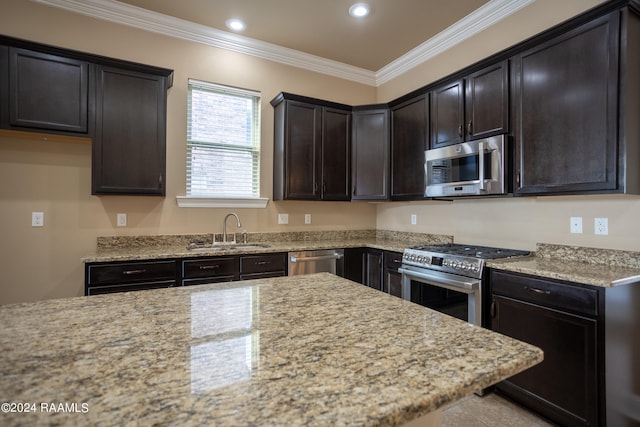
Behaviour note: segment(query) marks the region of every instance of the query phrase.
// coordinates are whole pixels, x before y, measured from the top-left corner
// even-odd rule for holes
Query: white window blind
[[[190,79],[188,83],[187,163],[186,196],[259,198],[260,118],[260,93],[252,91],[219,85]]]

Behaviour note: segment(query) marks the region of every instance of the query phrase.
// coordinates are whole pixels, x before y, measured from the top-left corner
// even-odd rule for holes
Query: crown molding
[[[471,37],[494,25],[506,17],[535,2],[535,0],[492,0],[475,11],[397,59],[393,61],[376,72],[376,86],[383,84],[410,70],[420,64],[429,60]]]
[[[469,15],[376,72],[357,67],[243,36],[231,33],[112,0],[31,0],[45,5],[128,26],[248,55],[371,86],[378,86],[391,80],[476,34],[531,3],[536,0],[492,0]]]

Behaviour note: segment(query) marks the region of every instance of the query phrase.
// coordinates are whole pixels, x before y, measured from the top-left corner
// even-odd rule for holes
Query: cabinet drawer
[[[385,268],[389,269],[396,270],[399,268],[402,263],[402,253],[390,252],[385,252],[384,255],[384,264]]]
[[[87,266],[87,285],[111,284],[158,281],[176,281],[176,260],[166,260],[164,261],[136,262],[96,264]]]
[[[286,271],[286,257],[284,253],[277,253],[271,254],[252,255],[242,256],[240,260],[240,274],[258,273],[276,271]]]
[[[176,283],[175,280],[165,280],[167,281],[149,282],[142,282],[123,284],[113,284],[93,286],[86,286],[86,295],[94,295],[114,293],[143,290],[147,290],[165,288],[173,287]]]
[[[217,257],[213,258],[208,258],[188,260],[182,260],[182,275],[184,279],[205,277],[226,276],[230,276],[235,277],[238,271],[238,257]]]
[[[497,271],[491,271],[491,284],[493,293],[520,300],[577,313],[594,316],[598,315],[598,293],[597,289],[591,289],[575,286],[561,282],[557,282],[529,276]]]

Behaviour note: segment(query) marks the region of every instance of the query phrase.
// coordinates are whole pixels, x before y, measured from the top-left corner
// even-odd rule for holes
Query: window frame
[[[185,196],[177,196],[176,199],[179,207],[199,207],[262,208],[266,207],[269,198],[260,197],[261,187],[260,173],[261,155],[261,119],[260,115],[261,103],[261,92],[218,84],[190,78],[187,83],[187,107],[189,112],[191,106],[191,93],[194,88],[216,92],[227,95],[258,98],[255,108],[257,115],[257,125],[253,137],[253,142],[250,148],[244,151],[257,155],[257,169],[253,177],[253,184],[257,186],[257,192],[256,196],[240,195],[213,194],[203,195],[192,195],[187,193],[190,178],[189,173],[190,166],[189,164],[191,148],[201,146],[207,143],[202,141],[193,141],[189,139],[189,129],[187,133],[185,160]],[[191,126],[188,111],[187,113],[187,130]],[[215,147],[216,143],[211,141],[211,146]]]

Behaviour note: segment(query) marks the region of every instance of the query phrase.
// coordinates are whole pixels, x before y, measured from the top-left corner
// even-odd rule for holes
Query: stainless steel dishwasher
[[[319,250],[292,252],[288,253],[288,276],[309,274],[323,272],[327,272],[335,274],[339,276],[344,276],[344,249],[331,249],[327,250]]]

